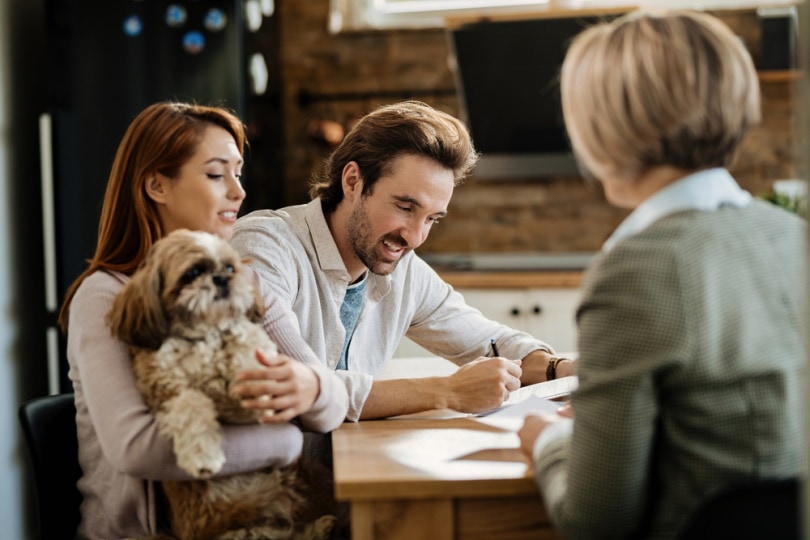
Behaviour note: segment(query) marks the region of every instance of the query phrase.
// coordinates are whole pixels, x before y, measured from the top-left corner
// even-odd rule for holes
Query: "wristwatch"
[[[566,360],[568,360],[567,358],[558,356],[551,356],[548,363],[546,370],[546,380],[549,381],[556,379],[556,369],[559,362]]]

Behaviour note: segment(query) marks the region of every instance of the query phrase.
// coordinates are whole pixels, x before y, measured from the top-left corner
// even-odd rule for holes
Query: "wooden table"
[[[352,540],[413,540],[476,539],[480,540],[537,539],[556,539],[560,536],[552,529],[532,475],[531,466],[519,451],[519,440],[516,433],[480,423],[469,417],[428,418],[413,416],[345,424],[333,433],[333,455],[336,498],[351,503]]]

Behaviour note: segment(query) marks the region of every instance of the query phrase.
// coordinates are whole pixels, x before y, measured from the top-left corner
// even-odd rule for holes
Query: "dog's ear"
[[[168,335],[169,327],[167,316],[161,302],[161,294],[163,279],[158,257],[149,257],[145,260],[143,268],[137,272],[116,298],[108,318],[113,334],[126,343],[136,347],[157,350]]]

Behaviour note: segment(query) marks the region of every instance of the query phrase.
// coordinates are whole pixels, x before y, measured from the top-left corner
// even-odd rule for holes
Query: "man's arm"
[[[551,359],[558,356],[547,351],[539,349],[533,351],[524,357],[522,363],[522,372],[521,381],[522,385],[527,385],[545,381],[547,380],[547,370]],[[562,358],[556,362],[555,369],[554,378],[559,378],[575,374],[575,361],[567,358]]]
[[[461,366],[453,375],[442,377],[429,377],[423,378],[382,380],[374,381],[360,415],[360,419],[372,419],[419,412],[427,410],[446,408],[468,413],[484,412],[499,407],[508,396],[510,392],[519,388],[521,371],[520,361],[512,361],[501,358],[482,358]]]

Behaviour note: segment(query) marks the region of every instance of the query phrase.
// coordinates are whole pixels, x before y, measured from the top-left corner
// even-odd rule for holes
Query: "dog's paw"
[[[200,479],[206,479],[220,471],[225,462],[225,456],[219,448],[212,452],[211,449],[207,449],[199,448],[189,448],[188,451],[178,452],[177,458],[179,466],[194,477]]]

